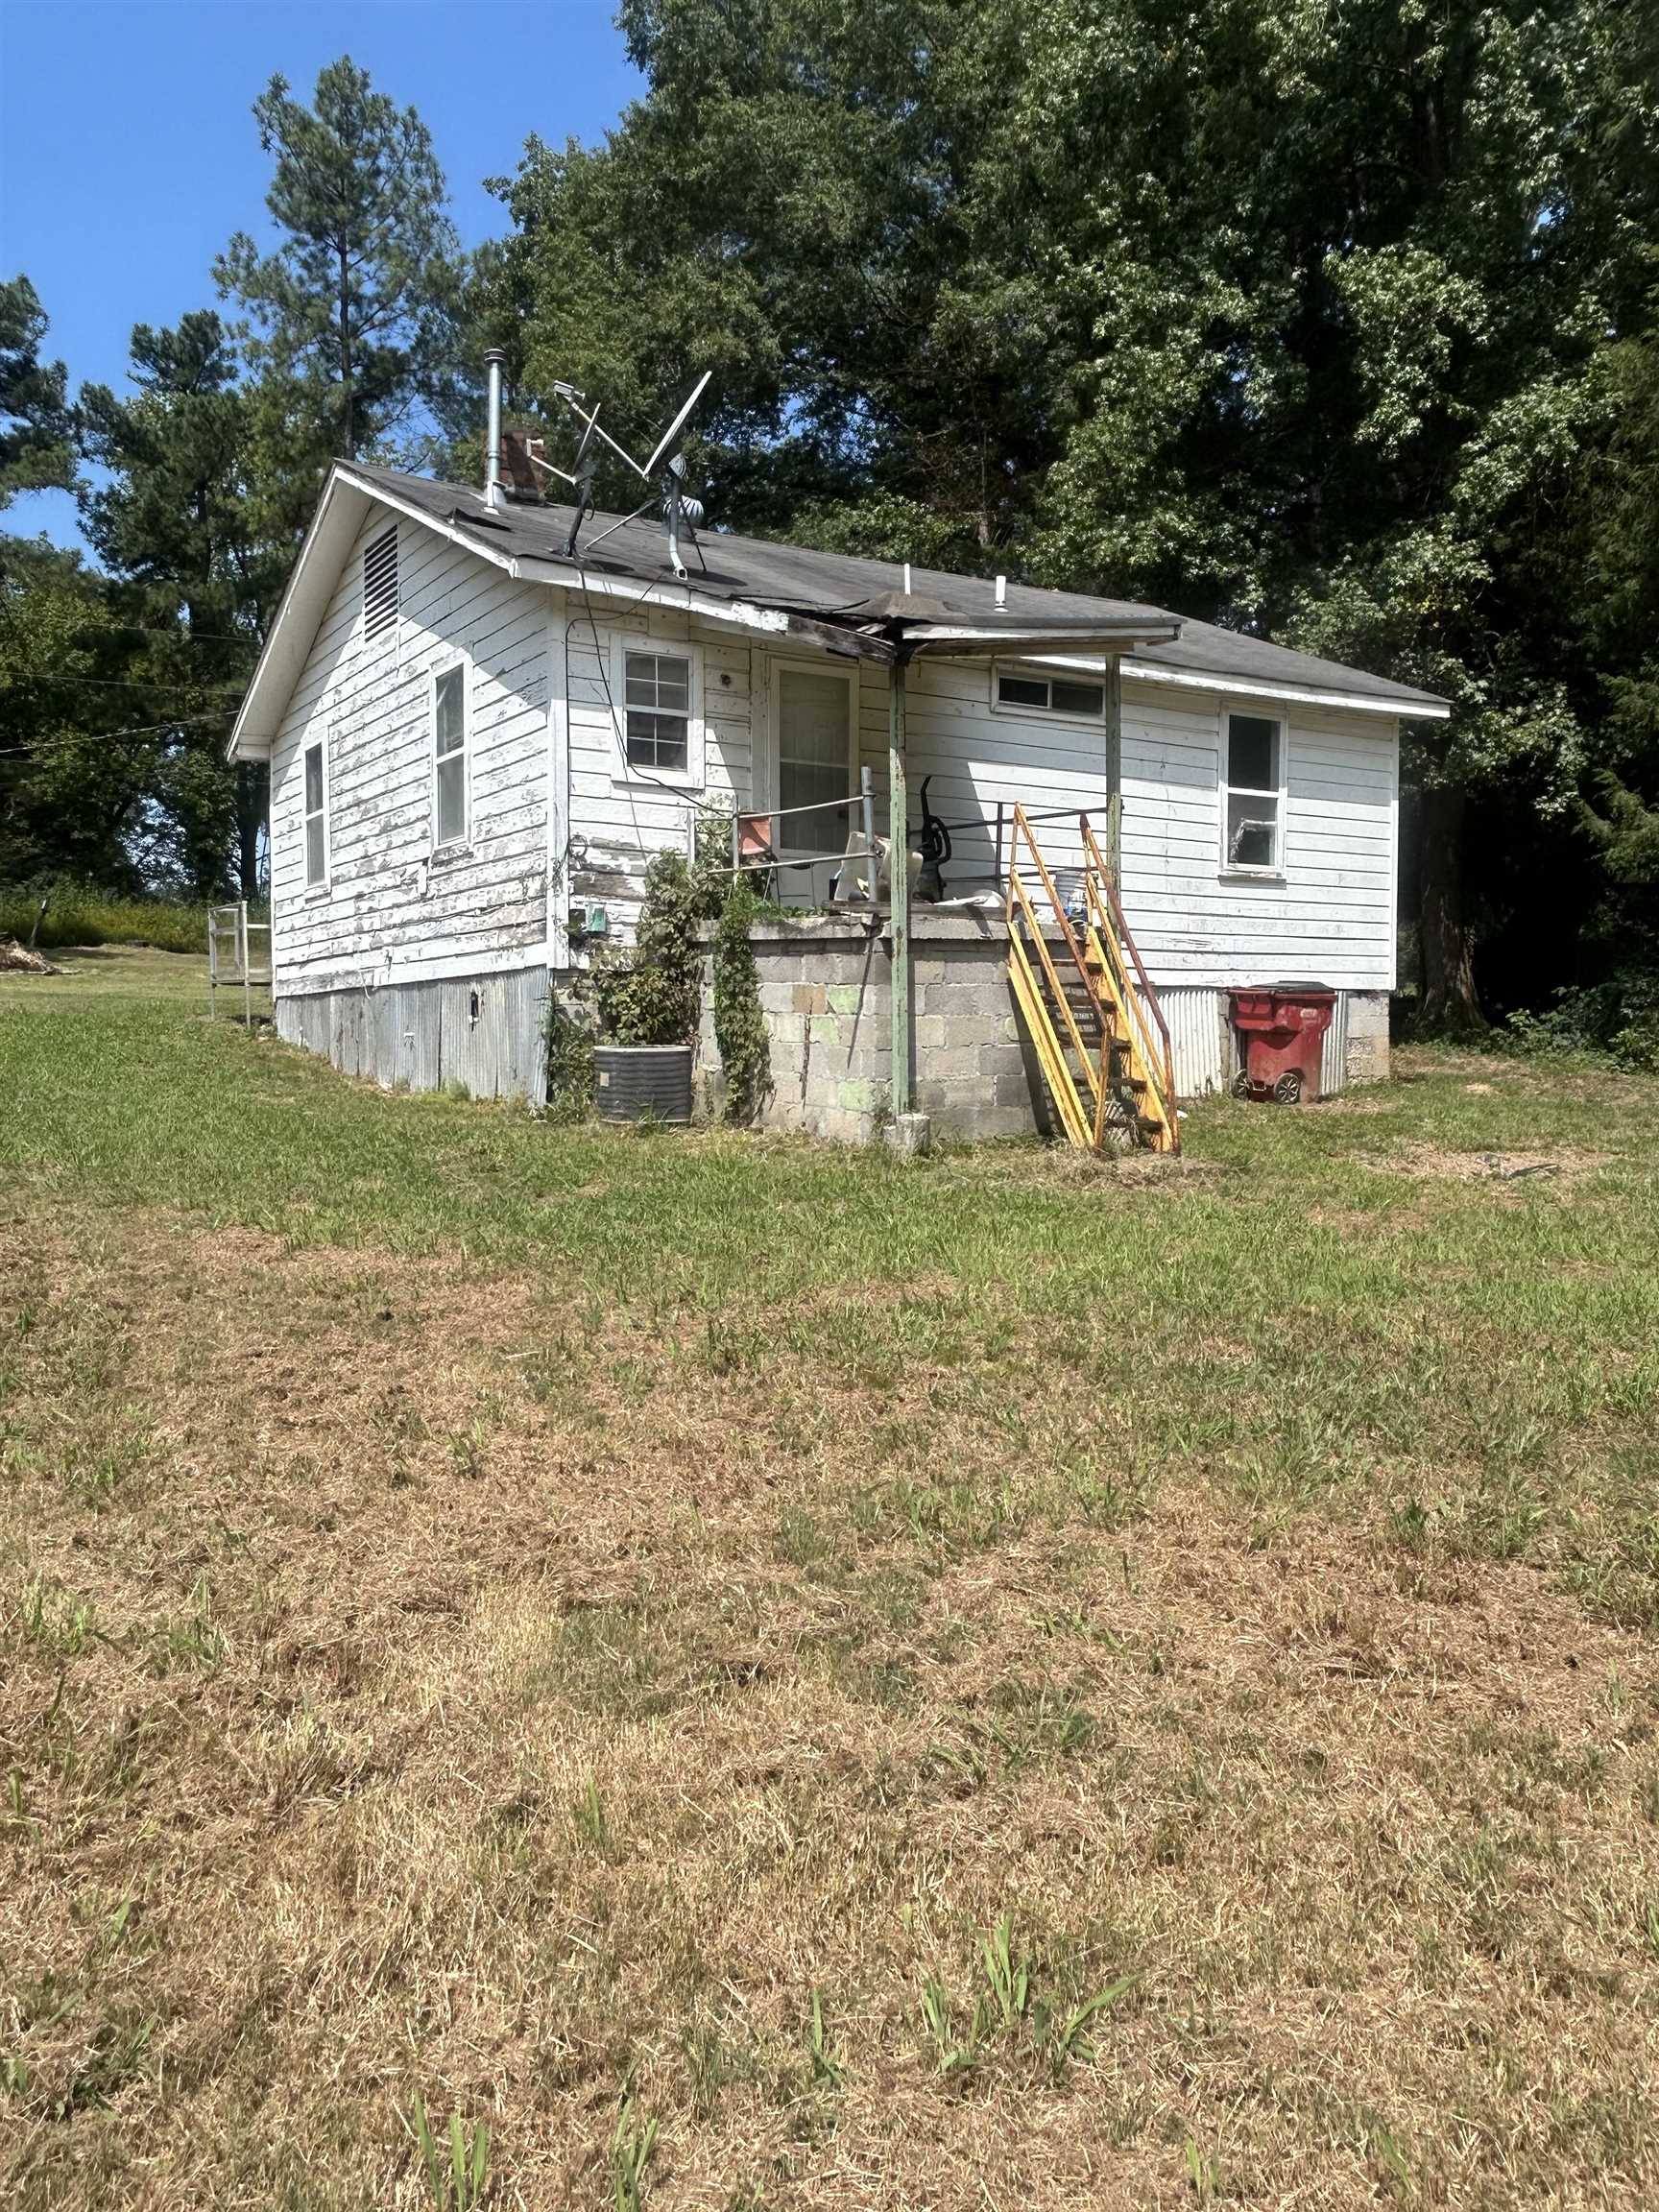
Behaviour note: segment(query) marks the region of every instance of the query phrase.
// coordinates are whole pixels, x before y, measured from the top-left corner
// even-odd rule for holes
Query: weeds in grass
[[[815,1986],[811,1992],[807,2035],[813,2079],[816,2083],[831,2088],[838,2088],[844,2080],[844,2069],[832,2053],[822,1991]]]
[[[576,1830],[603,1859],[611,1860],[618,1856],[594,1775],[589,1770],[582,1794],[573,1808],[571,1817]]]
[[[152,1661],[156,1671],[164,1673],[180,1666],[209,1673],[221,1665],[226,1651],[226,1636],[215,1619],[210,1580],[204,1571],[199,1574],[192,1588],[189,1611],[166,1617],[152,1640]]]
[[[610,2155],[613,2212],[641,2212],[645,2175],[655,2149],[659,2126],[655,2118],[641,2115],[632,2095],[623,2096],[611,2143]]]
[[[1118,1979],[1075,2008],[1062,2021],[1056,2020],[1046,2039],[1048,2051],[1056,2071],[1062,2071],[1072,2058],[1084,2056],[1088,2048],[1088,2032],[1092,2024],[1115,2008],[1144,1978],[1141,1971]]]
[[[451,2114],[444,2140],[435,2132],[423,2101],[418,2093],[412,2101],[408,2123],[421,2157],[422,2168],[436,2212],[474,2212],[486,2200],[491,2150],[491,2129],[483,2120],[469,2126],[459,2113]]]
[[[923,1981],[920,2003],[924,2027],[935,2052],[940,2072],[948,2075],[968,2070],[974,2064],[983,2039],[984,2023],[980,2008],[976,2005],[967,2041],[958,2041],[954,2027],[951,2003],[948,1989],[938,1976],[930,1975]]]
[[[23,1590],[18,1608],[18,1623],[24,1637],[48,1657],[64,1661],[81,1655],[93,1644],[95,1610],[91,1600],[60,1589],[49,1593],[44,1577],[36,1574]]]
[[[1057,2079],[1071,2061],[1087,2054],[1090,2028],[1115,2009],[1144,1979],[1142,1970],[1123,1975],[1063,2013],[1037,1987],[1037,1962],[1018,1940],[1013,1913],[1005,1911],[989,1933],[979,1938],[976,1957],[977,1975],[966,2033],[959,2032],[950,1993],[937,1973],[924,1979],[921,2007],[924,2027],[942,2073],[960,2073],[978,2065],[996,2040],[1024,2045],[1044,2056]]]
[[[1190,2187],[1200,2202],[1212,2202],[1221,2189],[1222,2177],[1218,2159],[1201,2149],[1193,2136],[1189,2133],[1184,2139],[1183,2153]]]

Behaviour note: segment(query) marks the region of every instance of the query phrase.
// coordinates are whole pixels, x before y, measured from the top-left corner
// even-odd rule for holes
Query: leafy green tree
[[[20,492],[70,487],[74,474],[71,420],[66,400],[66,373],[63,362],[43,363],[38,350],[49,326],[34,287],[25,275],[0,284],[0,508],[6,508]]]
[[[720,517],[872,551],[1017,569],[1046,583],[1131,592],[1424,681],[1454,700],[1451,728],[1419,734],[1409,770],[1424,789],[1421,937],[1427,1011],[1452,1025],[1479,1019],[1465,875],[1473,857],[1487,921],[1509,929],[1530,905],[1526,880],[1569,840],[1603,703],[1587,649],[1582,461],[1612,433],[1599,350],[1634,326],[1655,224],[1652,9],[1647,0],[1412,0],[1287,10],[1271,0],[625,0],[620,18],[649,88],[600,150],[531,146],[507,193],[517,230],[496,280],[503,324],[517,321],[528,385],[565,375],[607,398],[614,426],[642,431],[699,366],[716,371],[705,454]],[[1501,825],[1509,877],[1489,865]]]
[[[447,190],[425,126],[413,108],[398,109],[347,56],[320,72],[310,108],[293,98],[286,79],[276,74],[253,106],[263,147],[275,159],[268,206],[283,237],[275,251],[264,254],[247,233],[237,233],[214,267],[221,292],[248,311],[248,358],[265,387],[264,438],[303,456],[290,474],[314,481],[330,456],[354,458],[409,421],[447,373],[451,317],[460,279],[459,242],[445,210]]]
[[[110,612],[103,580],[84,566],[79,556],[38,541],[0,540],[0,879],[14,884],[64,874],[117,890],[140,887],[133,848],[144,828],[162,741],[161,733],[146,726],[143,686],[130,684],[130,640]]]
[[[178,717],[158,757],[155,799],[168,826],[167,872],[183,887],[204,899],[229,888],[231,858],[242,896],[256,895],[264,802],[263,771],[246,763],[233,770],[224,761],[224,744],[236,698],[251,672],[281,589],[292,548],[267,533],[261,500],[250,474],[252,404],[228,332],[217,314],[199,310],[169,330],[137,325],[132,336],[132,399],[96,385],[83,389],[80,403],[84,451],[108,472],[108,481],[83,489],[81,502],[86,536],[115,582],[115,596],[135,643],[133,676],[152,685],[151,718]]]

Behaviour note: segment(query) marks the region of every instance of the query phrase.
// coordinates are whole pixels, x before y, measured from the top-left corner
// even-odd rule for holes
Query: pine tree
[[[0,285],[0,508],[6,508],[19,492],[70,487],[75,473],[64,363],[42,363],[38,352],[49,325],[32,282],[22,275]]]
[[[292,97],[287,80],[276,74],[253,106],[263,148],[276,158],[267,205],[284,236],[274,253],[261,254],[252,237],[239,232],[214,266],[220,291],[249,312],[249,360],[285,408],[284,435],[306,442],[314,469],[332,456],[355,458],[410,419],[445,373],[460,264],[457,236],[445,214],[446,187],[426,128],[413,108],[400,110],[345,56],[320,72],[309,108]]]
[[[249,763],[232,770],[224,760],[224,741],[238,693],[251,672],[281,589],[291,547],[266,532],[259,491],[250,477],[251,404],[228,333],[217,313],[198,310],[170,330],[138,325],[131,337],[132,398],[120,398],[106,387],[84,387],[80,401],[84,450],[108,475],[108,482],[83,490],[81,504],[86,536],[114,580],[118,613],[129,619],[136,646],[134,676],[155,685],[148,720],[174,724],[159,756],[155,797],[170,828],[168,870],[197,896],[211,897],[228,887],[231,855],[242,896],[256,895],[264,794],[263,772]]]

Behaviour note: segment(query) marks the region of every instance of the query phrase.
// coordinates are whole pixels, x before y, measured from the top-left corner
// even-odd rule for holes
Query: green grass
[[[1419,1053],[1392,1084],[1320,1110],[1200,1106],[1170,1173],[1012,1145],[910,1163],[750,1136],[554,1128],[510,1109],[377,1093],[206,1010],[201,959],[88,950],[55,977],[0,979],[0,1653],[12,1691],[1,1724],[0,2192],[20,2205],[462,2201],[611,2203],[1182,2203],[1638,2204],[1659,2149],[1652,2060],[1659,2020],[1659,1082],[1575,1067]]]
[[[541,1271],[583,1286],[570,1315],[628,1314],[654,1343],[653,1363],[716,1379],[787,1362],[880,1387],[936,1369],[935,1407],[999,1427],[1015,1464],[1035,1443],[1070,1446],[1065,1479],[1109,1522],[1133,1511],[1138,1487],[1162,1471],[1221,1473],[1263,1515],[1382,1489],[1410,1527],[1506,1556],[1551,1544],[1606,1603],[1649,1609],[1659,1508],[1647,1446],[1659,1401],[1658,1087],[1639,1079],[1527,1067],[1426,1060],[1365,1106],[1287,1115],[1214,1101],[1189,1118],[1187,1174],[1143,1185],[1019,1148],[944,1155],[919,1166],[785,1142],[549,1129],[510,1109],[373,1093],[297,1053],[155,997],[155,961],[16,983],[0,995],[0,1175],[57,1200],[99,1208],[158,1205],[273,1233],[294,1246],[360,1245]],[[863,1508],[878,1520],[909,1519],[946,1554],[1028,1508],[1023,1476],[1002,1497],[888,1487]],[[1413,1146],[1455,1157],[1551,1151],[1595,1155],[1587,1170],[1514,1182],[1402,1171]],[[1017,1388],[1036,1336],[1075,1402],[1029,1408]]]

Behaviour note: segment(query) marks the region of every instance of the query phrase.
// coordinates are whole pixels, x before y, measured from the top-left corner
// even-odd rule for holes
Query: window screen
[[[467,835],[466,739],[466,685],[464,666],[457,665],[439,674],[434,696],[436,846],[463,843]]]
[[[629,652],[625,656],[626,757],[630,764],[653,771],[686,774],[689,766],[690,662],[685,656]]]
[[[787,669],[779,671],[779,807],[784,818],[779,827],[782,844],[797,851],[822,851],[838,842],[848,824],[851,782],[850,685],[840,675]],[[790,809],[809,806],[823,810],[790,819]]]
[[[397,532],[396,524],[366,547],[363,557],[363,632],[365,638],[372,638],[395,623],[398,610]]]

